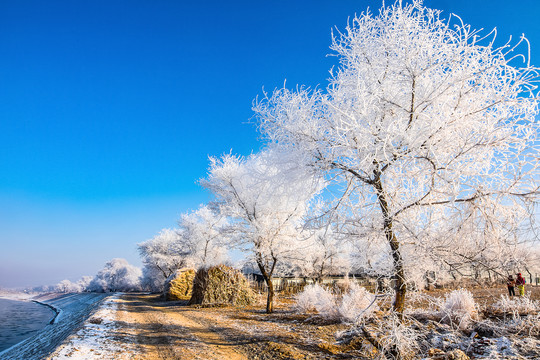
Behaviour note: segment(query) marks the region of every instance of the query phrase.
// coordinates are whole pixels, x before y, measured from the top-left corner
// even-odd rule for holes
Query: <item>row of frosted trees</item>
[[[141,291],[143,288],[141,283],[142,277],[142,273],[141,269],[128,263],[127,259],[115,258],[105,263],[102,269],[94,276],[84,276],[75,283],[67,279],[60,281],[58,284],[49,286],[45,285],[39,286],[26,290],[38,292],[57,292],[61,293],[84,292],[120,292]]]
[[[187,266],[198,267],[224,261],[228,249],[238,249],[258,268],[268,287],[267,311],[272,312],[273,287],[270,279],[277,273],[296,273],[316,277],[353,269],[393,278],[394,310],[402,315],[408,285],[430,274],[459,277],[486,272],[502,275],[534,264],[536,234],[535,207],[538,197],[538,96],[536,90],[538,72],[519,51],[528,45],[525,38],[498,47],[494,33],[483,36],[458,18],[442,19],[439,11],[426,8],[419,2],[383,7],[377,15],[367,12],[352,19],[346,29],[334,36],[331,48],[339,61],[326,88],[278,89],[255,100],[254,109],[264,144],[262,152],[245,157],[230,154],[211,159],[208,174],[200,183],[214,195],[211,203],[181,217],[177,230],[163,230],[157,237],[139,245],[145,264],[145,278],[151,287],[157,286],[177,268]]]

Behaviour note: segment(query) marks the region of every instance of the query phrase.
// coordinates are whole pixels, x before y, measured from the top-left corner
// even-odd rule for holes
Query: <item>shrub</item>
[[[315,309],[320,316],[326,319],[334,320],[339,318],[339,313],[337,307],[337,301],[334,294],[330,291],[325,289],[318,285],[319,289],[317,291],[317,298],[314,304]]]
[[[348,322],[357,322],[371,317],[378,308],[378,306],[375,301],[376,299],[376,295],[370,293],[364,288],[355,283],[351,283],[348,292],[344,294],[338,309],[339,314],[341,319]]]
[[[311,285],[307,285],[302,292],[296,295],[296,302],[294,306],[295,310],[302,313],[306,312],[315,311],[324,318],[329,319],[334,319],[338,318],[337,306],[335,297],[332,292],[324,288],[318,284],[313,284]]]
[[[319,298],[321,292],[327,291],[318,284],[311,284],[306,286],[305,286],[304,290],[296,295],[294,298],[295,299],[295,303],[293,307],[295,311],[302,313],[310,312],[317,310],[315,305]]]
[[[466,329],[471,324],[472,320],[478,319],[478,308],[472,294],[468,291],[463,289],[453,291],[445,297],[445,301],[441,306],[441,321],[450,323],[451,324],[457,326],[458,329]]]
[[[540,302],[538,301],[531,300],[529,296],[509,298],[507,295],[502,295],[499,301],[492,305],[492,309],[496,312],[501,312],[507,314],[525,315],[530,314],[534,314],[540,310]]]
[[[407,359],[415,359],[418,351],[418,334],[412,327],[400,320],[398,314],[392,313],[376,325],[380,348],[378,349],[381,353],[387,355],[383,358],[388,358],[389,354],[392,358]]]
[[[348,322],[353,322],[370,317],[378,307],[375,301],[375,296],[369,292],[364,288],[354,283],[350,285],[349,292],[345,293],[340,300],[330,291],[320,286],[319,284],[309,285],[305,287],[304,291],[296,296],[295,310],[299,312],[306,312],[315,311],[322,317],[326,319],[337,319]]]

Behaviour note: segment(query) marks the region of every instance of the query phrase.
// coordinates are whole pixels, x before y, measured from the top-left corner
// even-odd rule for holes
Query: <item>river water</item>
[[[31,336],[46,326],[54,316],[54,312],[48,307],[28,301],[19,301],[3,299],[0,298],[0,352],[25,339]]]

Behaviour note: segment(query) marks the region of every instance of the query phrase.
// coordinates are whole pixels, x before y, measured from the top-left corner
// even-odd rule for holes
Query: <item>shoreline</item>
[[[26,293],[0,293],[0,299],[10,300],[19,301],[28,301],[37,296],[43,295],[45,293],[34,293],[30,294]]]
[[[62,310],[51,305],[46,303],[35,300],[30,300],[30,301],[43,306],[47,307],[52,310],[55,314],[48,324],[51,325],[55,323],[59,316]]]

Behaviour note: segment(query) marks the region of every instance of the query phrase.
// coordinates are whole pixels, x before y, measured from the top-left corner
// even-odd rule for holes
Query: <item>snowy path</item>
[[[74,331],[82,325],[99,304],[109,294],[85,293],[79,294],[68,294],[50,299],[46,297],[42,298],[36,298],[36,300],[43,303],[60,310],[53,324],[48,325],[42,330],[35,335],[27,339],[0,353],[1,360],[13,360],[40,359],[44,358],[52,352]]]

